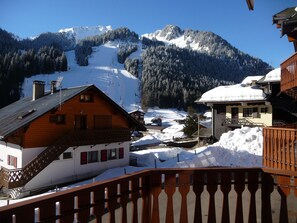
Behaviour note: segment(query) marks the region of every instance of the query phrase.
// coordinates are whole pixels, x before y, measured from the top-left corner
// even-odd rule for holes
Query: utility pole
[[[197,114],[197,127],[198,125],[197,134],[197,143],[199,147],[200,143],[200,139],[199,141],[200,135],[200,128],[199,123],[200,117],[199,119],[199,114]]]

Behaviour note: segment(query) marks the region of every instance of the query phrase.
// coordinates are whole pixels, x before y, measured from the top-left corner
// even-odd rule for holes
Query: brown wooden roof
[[[289,41],[294,43],[295,51],[297,51],[297,7],[290,7],[292,8],[288,8],[278,13],[273,16],[273,24],[276,24],[278,29],[279,27],[281,30],[281,34],[282,36],[287,35]]]
[[[144,131],[147,129],[135,119],[128,114],[127,112],[95,86],[93,84],[84,86],[62,89],[61,94],[59,91],[55,93],[51,94],[49,93],[33,101],[31,96],[21,99],[1,109],[0,110],[0,139],[5,137],[9,135],[19,129],[27,125],[39,117],[51,110],[55,108],[59,107],[60,103],[64,103],[77,95],[90,89],[94,89],[103,99],[107,101],[129,120],[130,124],[135,127],[135,129]]]
[[[254,10],[254,0],[246,0],[249,10]]]

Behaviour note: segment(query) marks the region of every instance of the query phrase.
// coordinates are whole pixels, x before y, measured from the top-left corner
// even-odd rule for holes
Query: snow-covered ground
[[[90,180],[67,186],[57,190],[63,190],[92,182],[106,179],[141,170],[147,168],[176,168],[220,166],[244,167],[257,166],[262,166],[262,128],[247,128],[247,127],[223,134],[220,141],[210,146],[196,148],[192,150],[186,150],[179,148],[166,147],[155,149],[148,149],[131,153],[129,154],[137,159],[138,167],[128,166],[108,170]],[[57,80],[58,77],[63,76],[62,87],[69,87],[78,86],[86,84],[94,84],[128,112],[139,108],[140,104],[139,91],[139,87],[140,81],[125,70],[123,65],[117,62],[117,57],[118,43],[108,43],[99,47],[93,47],[94,51],[89,60],[89,66],[81,67],[76,64],[73,51],[67,52],[67,56],[69,71],[61,73],[56,73],[48,75],[37,75],[26,79],[22,87],[24,96],[28,96],[32,94],[32,84],[34,80],[38,80],[45,81],[49,91],[50,81]],[[183,119],[187,116],[186,112],[175,109],[169,109],[149,108],[145,114],[145,122],[150,123],[152,118],[158,117],[162,118],[162,126],[166,128],[161,132],[152,132],[139,140],[131,143],[135,146],[139,145],[160,143],[175,138],[183,137],[182,125],[178,124],[175,120]],[[0,200],[0,206],[7,205],[7,200]],[[10,201],[10,203],[18,202],[32,197]],[[53,193],[52,190],[47,193]]]
[[[130,156],[137,158],[138,167],[128,166],[110,169],[92,179],[74,184],[69,185],[62,188],[58,188],[59,191],[87,184],[96,181],[108,179],[141,170],[147,168],[177,168],[222,166],[229,167],[262,167],[262,144],[263,146],[262,128],[257,127],[253,128],[246,127],[225,133],[217,143],[208,146],[195,148],[192,150],[185,150],[182,148],[165,146],[161,148],[141,150],[140,151],[130,152]],[[161,142],[165,139],[180,136],[182,127],[182,126],[173,120],[184,118],[187,113],[173,109],[156,109],[149,109],[145,118],[145,119],[149,120],[153,117],[158,116],[164,116],[169,127],[164,129],[161,133],[152,132],[150,136]],[[152,143],[149,138],[144,137],[140,141],[148,144]],[[0,206],[3,206],[7,204],[7,200],[0,200]],[[18,202],[29,198],[24,198],[22,199],[8,201],[12,203]],[[52,193],[56,191],[50,191],[44,194]]]

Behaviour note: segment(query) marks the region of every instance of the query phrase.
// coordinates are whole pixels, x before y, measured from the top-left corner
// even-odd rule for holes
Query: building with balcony
[[[52,81],[51,92],[45,92],[44,82],[35,81],[33,85],[33,96],[24,98],[1,109],[0,114],[0,164],[1,168],[0,175],[0,185],[5,189],[16,188],[24,194],[50,186],[62,184],[92,177],[109,168],[128,165],[129,161],[130,131],[135,130],[145,130],[145,127],[93,85],[82,86],[58,90]]]
[[[220,86],[210,90],[203,94],[196,102],[199,103],[203,103],[210,107],[212,110],[213,121],[212,126],[213,131],[212,134],[214,138],[219,139],[222,134],[230,130],[244,126],[254,127],[258,126],[262,127],[275,125],[290,124],[297,121],[297,108],[295,100],[280,92],[280,68],[277,68],[262,76],[247,76],[240,84],[225,86]]]

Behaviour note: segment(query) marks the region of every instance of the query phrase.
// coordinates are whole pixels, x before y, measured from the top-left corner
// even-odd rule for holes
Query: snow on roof
[[[243,84],[235,84],[237,85],[221,86],[217,87],[208,91],[202,95],[202,96],[199,100],[199,102],[219,102],[238,101],[258,101],[265,100],[266,96],[264,92],[258,87],[260,86],[250,86]]]
[[[271,82],[279,82],[281,79],[281,69],[279,68],[277,68],[271,71],[267,74],[264,77],[264,78],[259,81],[260,83]]]
[[[240,84],[225,86],[220,86],[210,90],[203,94],[199,101],[200,102],[220,102],[227,101],[225,102],[236,101],[246,101],[265,100],[266,95],[257,85],[251,86],[253,81],[260,83],[275,82],[279,82],[281,78],[281,72],[280,68],[276,68],[268,73],[264,76],[247,76]]]
[[[199,121],[199,123],[200,125],[205,127],[206,128],[212,128],[212,120],[210,119],[206,120]]]
[[[259,81],[262,77],[263,79],[263,75],[261,76],[248,76],[240,83],[244,84],[248,84],[246,85],[251,84],[252,84],[253,81]]]
[[[141,109],[135,109],[127,112],[130,114],[136,112],[140,112],[145,114],[145,112]]]
[[[210,111],[205,112],[203,115],[203,116],[207,118],[212,118],[212,112]]]

